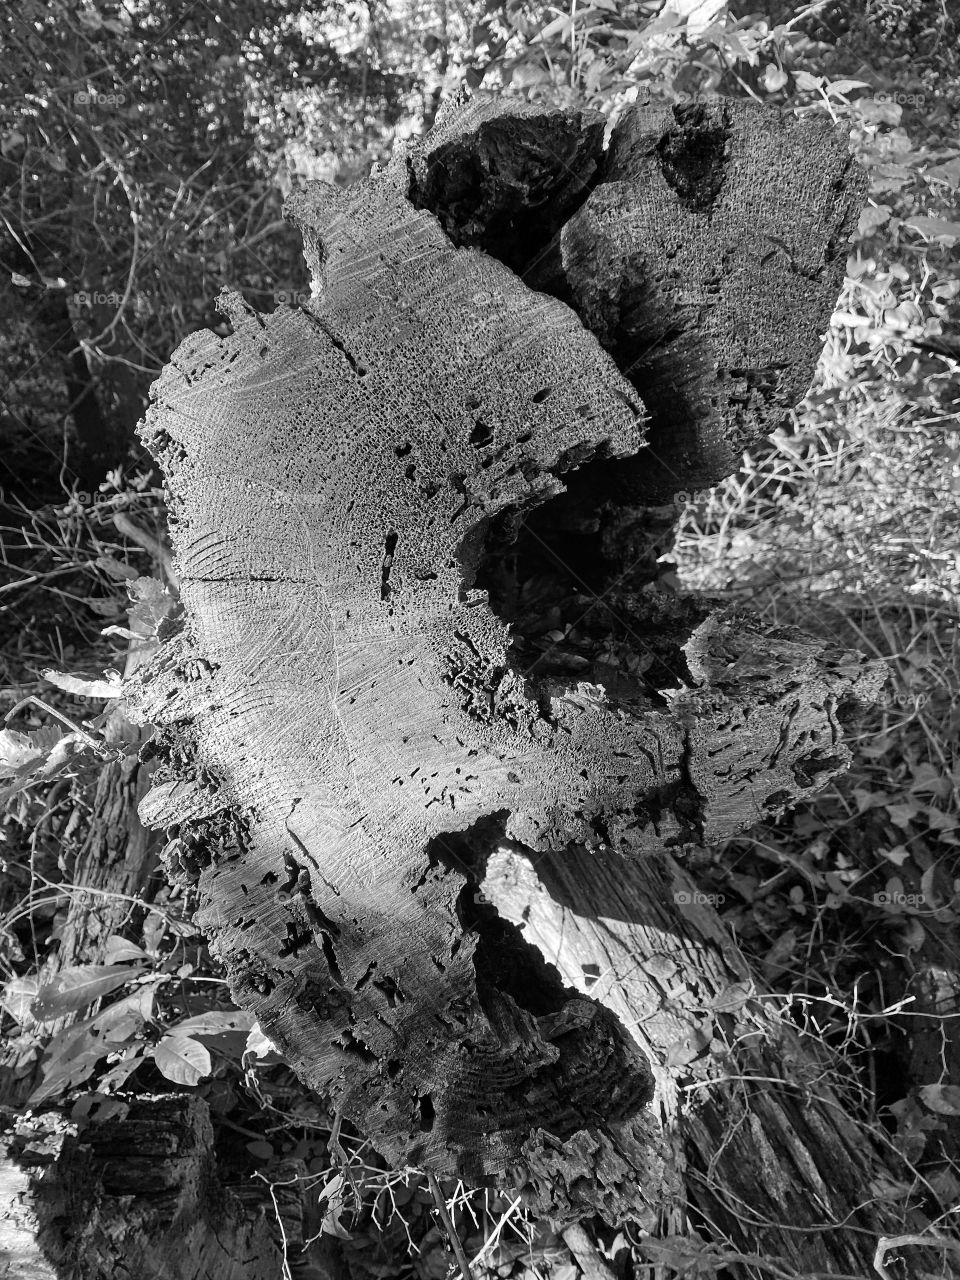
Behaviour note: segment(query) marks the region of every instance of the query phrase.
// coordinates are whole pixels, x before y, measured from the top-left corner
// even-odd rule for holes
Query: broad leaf
[[[72,966],[63,970],[51,981],[40,988],[31,1006],[31,1014],[43,1023],[87,1007],[97,999],[111,992],[130,980],[131,971],[127,966],[111,965]]]
[[[93,1034],[101,1037],[115,1046],[121,1041],[129,1039],[142,1029],[144,1023],[151,1019],[156,991],[162,979],[139,987],[133,992],[110,1005],[89,1022]]]
[[[155,1048],[153,1054],[157,1067],[166,1078],[176,1083],[191,1086],[196,1084],[205,1076],[209,1075],[212,1069],[212,1063],[209,1051],[200,1042],[184,1036],[175,1036],[167,1035],[162,1038]]]
[[[250,1032],[256,1022],[254,1016],[245,1010],[235,1009],[210,1010],[210,1011],[189,1017],[175,1024],[168,1029],[168,1035],[205,1036],[217,1036],[233,1032]]]
[[[122,680],[119,672],[112,670],[106,671],[102,679],[92,679],[61,672],[51,669],[44,669],[41,674],[46,681],[67,692],[78,696],[94,698],[111,699],[119,698],[122,694]]]
[[[14,978],[4,984],[0,998],[0,1007],[25,1028],[32,1026],[36,1020],[31,1012],[31,1006],[38,989],[38,979],[36,975],[29,975]]]
[[[948,1115],[960,1115],[960,1086],[943,1084],[930,1084],[920,1088],[918,1092],[924,1103],[929,1109],[939,1114]]]
[[[128,960],[145,960],[149,958],[144,950],[136,944],[125,939],[118,935],[111,935],[107,940],[104,957],[106,962],[113,964]]]
[[[53,1038],[48,1047],[48,1056],[43,1065],[43,1081],[28,1099],[28,1105],[32,1106],[57,1096],[87,1079],[93,1072],[99,1060],[109,1052],[109,1047],[99,1043],[90,1030],[89,1023],[65,1029]]]
[[[244,1069],[248,1069],[255,1060],[261,1060],[264,1066],[275,1065],[285,1061],[274,1044],[263,1032],[259,1023],[255,1021],[249,1030],[245,1047],[242,1056],[242,1064]]]

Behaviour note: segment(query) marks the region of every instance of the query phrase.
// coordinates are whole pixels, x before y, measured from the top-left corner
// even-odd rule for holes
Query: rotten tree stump
[[[678,1186],[670,1152],[649,1109],[654,1083],[649,1060],[612,1010],[572,988],[510,921],[476,898],[486,856],[506,839],[537,855],[581,847],[635,859],[730,835],[814,792],[848,764],[843,728],[883,680],[878,665],[788,631],[768,633],[748,615],[644,592],[618,559],[611,529],[661,491],[665,455],[685,486],[718,478],[744,441],[774,427],[811,365],[838,283],[835,246],[857,197],[837,136],[725,107],[691,118],[626,121],[606,154],[593,115],[479,100],[444,113],[427,142],[345,192],[313,183],[290,200],[314,279],[310,304],[261,317],[230,293],[220,301],[233,335],[192,334],[158,380],[141,436],[166,473],[184,613],[153,663],[125,687],[132,716],[157,728],[150,748],[161,759],[142,820],[172,829],[168,873],[199,888],[199,920],[232,985],[307,1085],[324,1094],[392,1161],[522,1186],[532,1209],[566,1223],[590,1214],[647,1221]],[[532,653],[508,606],[501,553],[524,527],[600,534],[594,578],[560,587],[568,622],[546,663]],[[750,174],[749,148],[771,146],[805,183],[810,139],[830,161],[820,204],[784,209],[786,254],[770,256],[762,194],[736,227],[727,206]],[[681,307],[682,285],[661,268],[667,241],[696,227],[700,240],[685,265],[696,293],[714,271],[724,306]],[[636,285],[624,334],[582,286],[591,252],[603,253],[602,292],[623,293],[617,272]],[[493,252],[530,273],[538,267],[581,311],[530,287]],[[751,309],[780,332],[749,339],[725,331]],[[692,352],[701,363],[674,398],[670,379]],[[791,262],[794,314],[781,321],[784,260]],[[564,479],[583,465],[591,487],[564,496]],[[654,336],[661,356],[638,364],[628,353]],[[628,240],[603,211],[630,208]],[[717,205],[716,233],[698,193],[706,182]],[[720,241],[740,236],[729,280]],[[586,639],[575,654],[570,636],[587,613]],[[553,526],[528,514],[552,498]]]

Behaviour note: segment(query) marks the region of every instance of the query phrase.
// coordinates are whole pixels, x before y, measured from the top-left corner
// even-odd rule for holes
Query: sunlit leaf
[[[31,1005],[38,991],[39,980],[36,975],[27,975],[14,978],[4,984],[0,998],[0,1006],[24,1028],[34,1025],[36,1020],[31,1011]]]
[[[119,672],[109,669],[101,679],[92,679],[61,672],[51,669],[44,669],[41,674],[46,681],[66,692],[79,696],[92,698],[111,699],[119,698],[122,693],[122,679]]]
[[[198,1041],[185,1036],[175,1036],[167,1035],[162,1038],[154,1049],[153,1056],[157,1067],[164,1076],[175,1083],[190,1086],[195,1085],[212,1071],[212,1061],[208,1049]]]
[[[921,1087],[918,1091],[920,1096],[925,1105],[931,1110],[939,1114],[948,1115],[960,1115],[960,1086],[945,1084],[932,1084]]]
[[[235,1009],[213,1010],[186,1018],[168,1029],[168,1035],[185,1035],[189,1036],[204,1035],[214,1036],[232,1032],[250,1032],[256,1021],[254,1015],[244,1010]]]

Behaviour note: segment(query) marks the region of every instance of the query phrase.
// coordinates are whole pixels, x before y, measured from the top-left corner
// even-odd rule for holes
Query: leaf
[[[848,95],[851,90],[858,88],[873,88],[866,82],[849,79],[842,79],[829,83],[826,87],[825,92],[829,95],[840,95],[844,96]]]
[[[212,1068],[212,1062],[209,1051],[200,1042],[184,1036],[165,1035],[154,1048],[153,1055],[157,1067],[166,1078],[176,1083],[190,1086],[195,1085],[205,1076],[210,1075]]]
[[[98,1089],[105,1093],[121,1088],[126,1082],[129,1077],[145,1060],[140,1047],[128,1048],[122,1058],[108,1071],[99,1080]]]
[[[0,998],[0,1007],[22,1026],[27,1027],[34,1025],[36,1020],[31,1012],[31,1005],[38,991],[39,979],[35,974],[11,979],[4,984]]]
[[[259,1159],[266,1160],[271,1159],[274,1155],[274,1149],[271,1143],[265,1140],[254,1140],[246,1144],[246,1150]]]
[[[147,953],[139,946],[118,935],[114,934],[107,939],[104,960],[113,964],[128,960],[149,960]]]
[[[786,967],[796,947],[797,941],[797,932],[793,929],[786,929],[769,949],[763,960],[764,971],[768,973],[779,973]],[[841,893],[843,888],[842,884],[838,887]],[[827,878],[829,883],[830,876],[828,874]],[[836,890],[835,886],[830,886]]]
[[[913,802],[904,804],[889,804],[885,806],[891,821],[897,826],[904,829],[909,827],[913,819],[917,817],[920,811],[919,806]]]
[[[138,575],[136,570],[124,562],[119,561],[113,557],[106,555],[95,558],[96,565],[116,581],[132,581],[137,579]]]
[[[133,992],[110,1005],[89,1021],[94,1034],[115,1045],[120,1041],[128,1040],[142,1029],[144,1023],[151,1019],[156,991],[162,978],[139,987]]]
[[[539,40],[542,42],[554,36],[559,36],[562,40],[568,33],[570,28],[573,24],[573,20],[568,14],[563,14],[550,23],[542,29],[539,35]]]
[[[960,239],[960,223],[937,218],[919,215],[905,216],[902,223],[919,231],[929,239]]]
[[[720,1012],[735,1013],[740,1011],[751,995],[752,989],[752,983],[745,981],[729,983],[714,999],[710,1006],[714,1012]]]
[[[284,1061],[273,1043],[263,1032],[258,1022],[254,1021],[248,1033],[246,1044],[242,1056],[242,1064],[245,1070],[253,1063],[249,1060],[259,1059],[264,1061],[265,1066],[278,1064]]]
[[[960,1086],[941,1084],[932,1084],[921,1087],[918,1092],[925,1105],[931,1110],[939,1114],[948,1115],[960,1115]]]
[[[795,70],[793,74],[794,81],[797,88],[802,91],[816,91],[825,81],[824,77],[817,77],[803,70]]]
[[[134,604],[129,614],[132,625],[136,625],[138,632],[145,636],[155,636],[160,622],[169,615],[176,602],[169,590],[160,580],[152,577],[140,577],[127,585],[127,592]]]
[[[954,830],[958,824],[955,816],[949,813],[931,806],[924,806],[924,811],[928,824],[932,829],[940,831]]]
[[[43,756],[44,752],[29,735],[12,730],[0,730],[0,769],[5,773],[15,774],[25,766],[31,766]]]
[[[41,987],[31,1006],[31,1011],[38,1021],[44,1022],[87,1007],[95,1000],[111,992],[130,980],[131,972],[128,967],[113,965],[88,965],[69,967],[63,970],[50,982]]]
[[[187,1018],[168,1028],[167,1034],[195,1036],[202,1035],[216,1036],[239,1031],[250,1032],[256,1023],[254,1016],[246,1010],[235,1009],[213,1010]]]
[[[939,904],[939,896],[936,891],[937,864],[934,863],[924,871],[921,881],[920,891],[924,899],[929,906],[936,909]]]
[[[108,1052],[107,1047],[102,1045],[92,1036],[88,1024],[68,1028],[54,1036],[48,1047],[49,1056],[43,1064],[43,1080],[27,1101],[30,1107],[57,1096],[87,1079],[93,1072],[97,1064]]]
[[[64,691],[78,696],[105,699],[114,699],[122,696],[122,679],[119,672],[111,669],[105,672],[103,679],[93,679],[56,671],[52,669],[44,669],[41,673],[45,680]]]

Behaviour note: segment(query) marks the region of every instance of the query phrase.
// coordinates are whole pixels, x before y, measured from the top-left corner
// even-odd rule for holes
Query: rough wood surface
[[[595,114],[536,107],[484,95],[447,105],[438,116],[436,135],[401,149],[384,171],[418,206],[433,210],[450,236],[508,262],[534,288],[548,291],[572,306],[641,395],[650,415],[649,450],[598,485],[589,466],[572,486],[587,514],[599,502],[650,506],[708,486],[737,470],[741,452],[782,423],[808,387],[844,274],[845,246],[866,195],[866,178],[849,153],[846,132],[822,117],[799,117],[748,101],[718,98],[671,106],[642,95],[617,120],[606,151],[597,157]],[[543,217],[541,193],[565,177],[557,217]],[[544,175],[539,185],[529,177],[538,168]]]
[[[262,1198],[251,1212],[220,1180],[213,1151],[213,1134],[206,1104],[196,1096],[143,1096],[123,1105],[120,1113],[81,1128],[53,1113],[45,1116],[12,1118],[0,1144],[0,1184],[11,1193],[0,1222],[0,1275],[6,1280],[122,1280],[133,1275],[158,1280],[256,1280],[281,1274],[282,1259],[278,1228],[263,1213]],[[303,1244],[287,1232],[292,1254]]]
[[[418,208],[433,212],[454,245],[479,248],[504,263],[522,277],[583,200],[597,180],[603,155],[604,115],[591,109],[568,109],[517,99],[506,102],[498,95],[481,94],[443,104],[433,128],[425,136],[400,147],[382,172]]]
[[[867,1277],[878,1237],[905,1230],[896,1188],[911,1181],[915,1171],[879,1127],[864,1125],[857,1085],[830,1051],[777,1012],[728,935],[713,903],[669,852],[631,861],[581,848],[537,856],[505,841],[478,867],[482,897],[552,964],[569,984],[613,1011],[652,1063],[656,1082],[654,1109],[662,1123],[682,1190],[675,1200],[660,1207],[654,1234],[668,1237],[692,1225],[725,1235],[734,1249],[777,1263],[787,1275]],[[730,1261],[725,1273],[738,1278],[754,1275],[753,1267]],[[661,1259],[655,1238],[650,1245],[651,1262]]]
[[[178,833],[166,859],[171,874],[197,883],[204,904],[197,918],[226,967],[233,990],[312,1088],[329,1095],[387,1157],[478,1180],[498,1177],[523,1184],[532,1207],[559,1220],[647,1218],[676,1182],[648,1105],[654,1084],[647,1060],[611,1011],[567,985],[510,924],[475,901],[475,860],[506,837],[536,853],[581,844],[633,856],[729,834],[815,790],[846,765],[843,720],[882,680],[878,668],[789,632],[766,634],[747,617],[621,595],[615,603],[634,635],[657,634],[670,655],[648,679],[573,680],[558,670],[527,674],[507,626],[474,583],[493,526],[563,491],[560,476],[590,458],[644,457],[645,409],[631,384],[564,303],[533,291],[485,252],[453,246],[432,215],[413,208],[394,172],[341,192],[315,184],[291,200],[315,283],[310,305],[259,317],[232,294],[221,303],[234,335],[193,334],[158,381],[142,437],[167,474],[184,615],[150,668],[126,687],[132,715],[158,726],[156,786],[140,807],[144,821]],[[561,127],[550,113],[521,112],[526,153],[549,165],[530,139],[566,137],[573,154],[587,156],[580,118]],[[488,226],[490,181],[472,187]],[[507,155],[481,127],[483,156]],[[522,205],[531,184],[514,184],[508,200]]]

